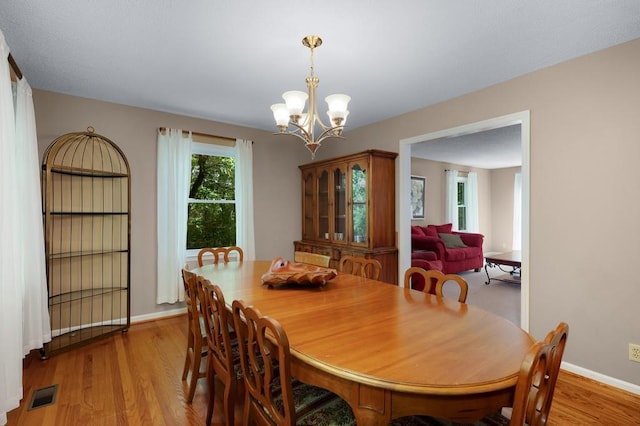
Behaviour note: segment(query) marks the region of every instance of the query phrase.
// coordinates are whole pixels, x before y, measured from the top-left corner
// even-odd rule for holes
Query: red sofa
[[[451,223],[443,225],[411,226],[412,255],[417,252],[431,251],[435,253],[437,260],[442,261],[442,272],[446,274],[459,272],[474,269],[477,273],[484,264],[483,249],[482,247],[484,238],[483,234],[453,231]]]

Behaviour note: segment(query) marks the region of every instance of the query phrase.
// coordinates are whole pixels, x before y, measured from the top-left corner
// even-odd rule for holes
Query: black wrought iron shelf
[[[110,212],[88,211],[64,211],[66,212],[58,211],[52,211],[48,213],[52,215],[61,216],[67,215],[72,216],[76,215],[93,216],[117,215],[128,215],[128,212],[114,212],[108,211]]]
[[[126,249],[109,249],[107,250],[93,250],[83,251],[69,252],[53,253],[48,256],[49,259],[62,259],[87,256],[87,257],[92,256],[108,254],[126,253],[130,250]]]
[[[99,170],[94,170],[82,168],[69,167],[57,165],[53,165],[50,169],[51,172],[62,174],[78,176],[90,177],[113,178],[128,178],[130,174],[124,173],[115,172]],[[43,170],[46,170],[46,166],[43,165]]]
[[[125,292],[129,290],[127,287],[102,287],[100,288],[95,288],[78,290],[57,294],[58,295],[49,296],[49,304],[50,306],[63,304],[78,300],[86,299],[98,296],[102,296],[111,293]]]

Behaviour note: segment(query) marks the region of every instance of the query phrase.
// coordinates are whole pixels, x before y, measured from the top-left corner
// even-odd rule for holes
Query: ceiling
[[[346,131],[456,97],[569,59],[640,37],[640,0],[547,0],[525,1],[501,0],[484,1],[416,0],[352,2],[334,0],[316,1],[305,0],[167,1],[145,0],[109,0],[77,1],[23,0],[0,2],[0,27],[17,63],[33,88],[273,131],[275,127],[269,106],[286,90],[305,90],[305,78],[309,72],[309,51],[300,42],[306,34],[319,34],[325,42],[315,51],[315,73],[320,79],[318,99],[333,93],[346,93],[352,97]]]
[[[466,166],[485,169],[495,169],[522,166],[521,124],[513,125],[460,136],[436,139],[412,145],[411,156],[420,158]]]

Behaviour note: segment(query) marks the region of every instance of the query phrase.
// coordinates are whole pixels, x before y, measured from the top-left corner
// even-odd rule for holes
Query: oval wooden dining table
[[[392,419],[408,415],[420,414],[443,417],[460,422],[470,422],[511,404],[520,365],[527,351],[534,342],[531,336],[513,323],[474,306],[350,274],[341,274],[319,287],[287,285],[273,288],[262,284],[261,277],[269,268],[272,261],[245,261],[199,267],[193,271],[221,287],[228,307],[237,298],[258,308],[262,313],[279,320],[288,335],[292,356],[292,374],[298,379],[330,390],[338,394],[351,405],[359,425],[385,425]]]

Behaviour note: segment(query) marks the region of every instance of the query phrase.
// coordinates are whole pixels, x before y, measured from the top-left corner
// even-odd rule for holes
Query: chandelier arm
[[[336,126],[332,127],[325,125],[320,117],[316,114],[316,117],[315,117],[318,124],[319,124],[323,131],[323,135],[325,131],[328,130],[332,129],[336,127],[340,127],[341,126]]]
[[[297,130],[284,132],[284,134],[290,134],[301,137],[304,140],[313,140],[313,133],[309,133],[305,128],[305,126],[299,124],[294,122],[290,122],[291,125],[297,128]],[[295,132],[299,131],[303,134],[302,135]]]
[[[282,132],[272,133],[275,135],[281,135],[294,136],[300,139],[301,140],[306,144],[310,143],[308,139],[300,134],[295,132],[287,131],[286,132]]]
[[[316,143],[320,144],[320,143],[326,139],[333,138],[341,139],[345,139],[345,137],[341,136],[342,135],[331,133],[342,126],[334,126],[336,127],[328,128],[322,132],[316,140]]]

